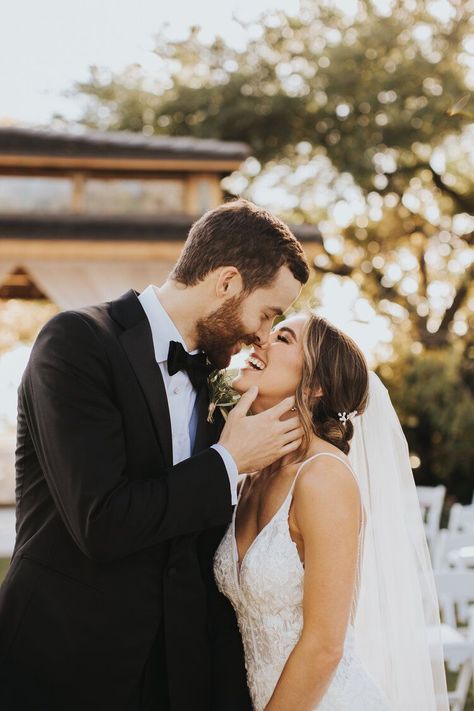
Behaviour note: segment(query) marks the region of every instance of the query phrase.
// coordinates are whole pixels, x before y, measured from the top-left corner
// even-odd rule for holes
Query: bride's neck
[[[288,468],[288,467],[297,465],[300,461],[300,456],[299,458],[298,452],[286,455],[267,467],[264,471],[269,476],[273,476],[284,469]]]
[[[256,415],[269,409],[280,403],[278,401],[273,400],[271,401],[267,401],[263,398],[257,396],[256,400],[252,403],[250,411],[252,415]],[[283,421],[291,418],[295,416],[295,412],[288,410],[280,419]]]

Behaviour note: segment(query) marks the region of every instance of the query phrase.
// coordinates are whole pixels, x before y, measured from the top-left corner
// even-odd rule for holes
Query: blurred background
[[[0,552],[7,560],[12,544],[14,488],[13,461],[17,387],[39,327],[58,310],[113,298],[128,289],[164,281],[196,216],[232,196],[242,195],[275,212],[292,226],[314,268],[311,279],[295,309],[309,304],[355,338],[389,389],[409,442],[412,465],[433,549],[441,526],[459,533],[473,512],[474,466],[474,292],[473,285],[474,185],[474,3],[470,0],[247,0],[224,2],[180,0],[164,5],[148,0],[137,0],[132,11],[124,0],[84,0],[80,5],[50,0],[35,4],[22,0],[10,5],[0,27],[0,197],[0,504]]]

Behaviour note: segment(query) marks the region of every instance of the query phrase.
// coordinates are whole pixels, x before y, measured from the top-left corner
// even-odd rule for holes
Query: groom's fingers
[[[283,444],[286,445],[297,440],[301,441],[304,435],[304,429],[300,426],[284,434],[282,437]]]
[[[291,452],[295,451],[299,448],[302,443],[302,438],[294,440],[281,448],[280,453],[280,457],[282,457]]]
[[[268,410],[267,413],[272,415],[278,419],[284,414],[291,410],[295,403],[295,396],[290,397],[286,398],[279,403]]]
[[[304,434],[299,419],[295,413],[284,420],[279,419],[294,407],[295,397],[287,398],[270,409],[250,417],[245,416],[258,394],[258,388],[255,386],[247,391],[230,414],[224,427],[219,441],[227,450],[234,459],[239,472],[252,472],[261,470],[279,459],[287,453],[296,451],[301,444]]]
[[[245,416],[248,412],[251,406],[258,394],[258,386],[253,386],[244,393],[235,407],[234,407],[232,412],[240,415]]]
[[[283,421],[279,420],[279,430],[285,433],[290,431],[300,426],[300,419],[297,417],[293,417]]]

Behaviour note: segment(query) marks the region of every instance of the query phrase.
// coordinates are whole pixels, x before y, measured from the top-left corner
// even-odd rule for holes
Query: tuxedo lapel
[[[111,305],[111,315],[126,329],[118,336],[137,378],[148,406],[163,453],[166,465],[171,467],[173,463],[173,456],[171,424],[166,391],[159,365],[156,362],[151,331],[147,317],[134,291],[130,291]]]
[[[192,453],[195,454],[207,448],[211,445],[217,442],[222,428],[221,424],[222,416],[218,410],[214,411],[213,422],[211,423],[207,421],[208,416],[209,398],[208,387],[206,382],[201,387],[197,395],[196,401],[197,415],[197,426],[195,440]]]

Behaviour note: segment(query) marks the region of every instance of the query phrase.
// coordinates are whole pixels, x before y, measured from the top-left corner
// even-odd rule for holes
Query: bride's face
[[[294,395],[302,376],[303,364],[303,347],[302,343],[304,327],[308,319],[304,316],[294,316],[279,323],[271,332],[268,343],[265,347],[255,347],[242,369],[232,384],[236,392],[243,393],[256,384],[259,389],[258,396],[251,408],[255,412],[270,408],[285,398]]]

